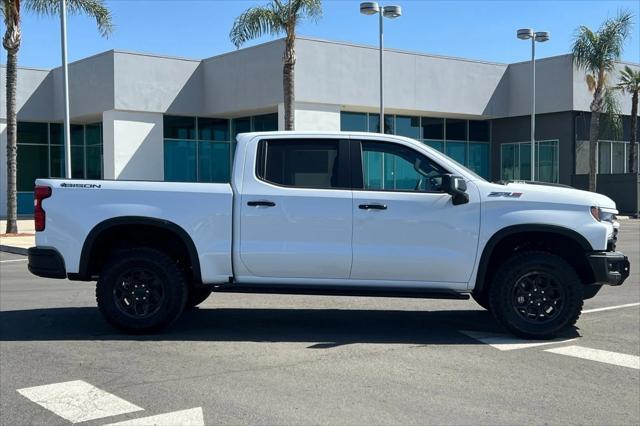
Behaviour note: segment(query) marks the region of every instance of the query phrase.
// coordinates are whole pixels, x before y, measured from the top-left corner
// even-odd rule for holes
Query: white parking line
[[[556,348],[544,350],[548,352],[559,354],[598,362],[640,370],[640,357],[635,355],[631,355],[608,351],[578,346],[569,346],[565,347]]]
[[[27,259],[12,259],[10,260],[4,260],[0,261],[0,263],[4,263],[17,262],[21,262],[29,260]]]
[[[496,349],[503,351],[523,349],[546,345],[564,343],[576,340],[576,338],[570,339],[556,339],[547,341],[531,340],[518,339],[509,335],[460,330],[460,332],[474,339],[491,346]]]
[[[605,311],[624,308],[638,306],[640,306],[640,303],[628,303],[630,304],[625,304],[621,305],[613,306],[599,308],[584,310],[582,312],[583,314],[588,313],[600,312]]]
[[[106,425],[107,426],[173,426],[177,425],[186,426],[204,426],[204,421],[202,407],[178,411],[152,416],[134,419]]]
[[[73,423],[83,422],[122,414],[145,410],[137,406],[81,380],[72,381],[20,389],[17,392],[48,410]]]

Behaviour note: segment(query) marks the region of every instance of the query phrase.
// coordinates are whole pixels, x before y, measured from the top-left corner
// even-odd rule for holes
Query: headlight
[[[607,222],[612,223],[616,221],[616,217],[617,211],[609,209],[603,209],[598,207],[592,206],[590,209],[592,215],[597,221],[602,222]]]

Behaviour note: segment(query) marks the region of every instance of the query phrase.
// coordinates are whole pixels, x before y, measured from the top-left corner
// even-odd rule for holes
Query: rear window
[[[339,140],[285,139],[287,140],[271,140],[261,141],[258,152],[257,177],[273,184],[291,187],[324,189],[341,188],[339,176],[340,161],[342,161],[339,155]]]

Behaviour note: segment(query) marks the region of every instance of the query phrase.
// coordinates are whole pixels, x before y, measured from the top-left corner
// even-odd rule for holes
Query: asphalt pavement
[[[121,335],[104,322],[95,307],[94,284],[43,279],[28,274],[25,257],[0,252],[0,425],[77,424],[102,425],[128,421],[132,424],[616,424],[640,424],[640,220],[624,220],[618,248],[631,257],[632,275],[622,287],[605,287],[594,299],[588,300],[576,328],[552,343],[519,341],[505,333],[488,314],[472,301],[274,295],[214,294],[199,308],[188,311],[169,331],[149,336]]]

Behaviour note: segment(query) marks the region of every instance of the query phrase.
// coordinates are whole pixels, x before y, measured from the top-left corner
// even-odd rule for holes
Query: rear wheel
[[[489,299],[491,311],[499,322],[512,333],[524,338],[543,339],[553,338],[560,331],[575,324],[580,314],[583,303],[583,287],[579,278],[572,267],[560,257],[546,252],[531,251],[518,254],[509,259],[498,271],[490,289]]]
[[[99,310],[109,323],[120,330],[139,333],[155,331],[168,325],[175,321],[183,311],[187,298],[187,287],[184,275],[175,261],[161,251],[148,248],[134,248],[117,252],[102,271],[96,287],[96,297]]]

